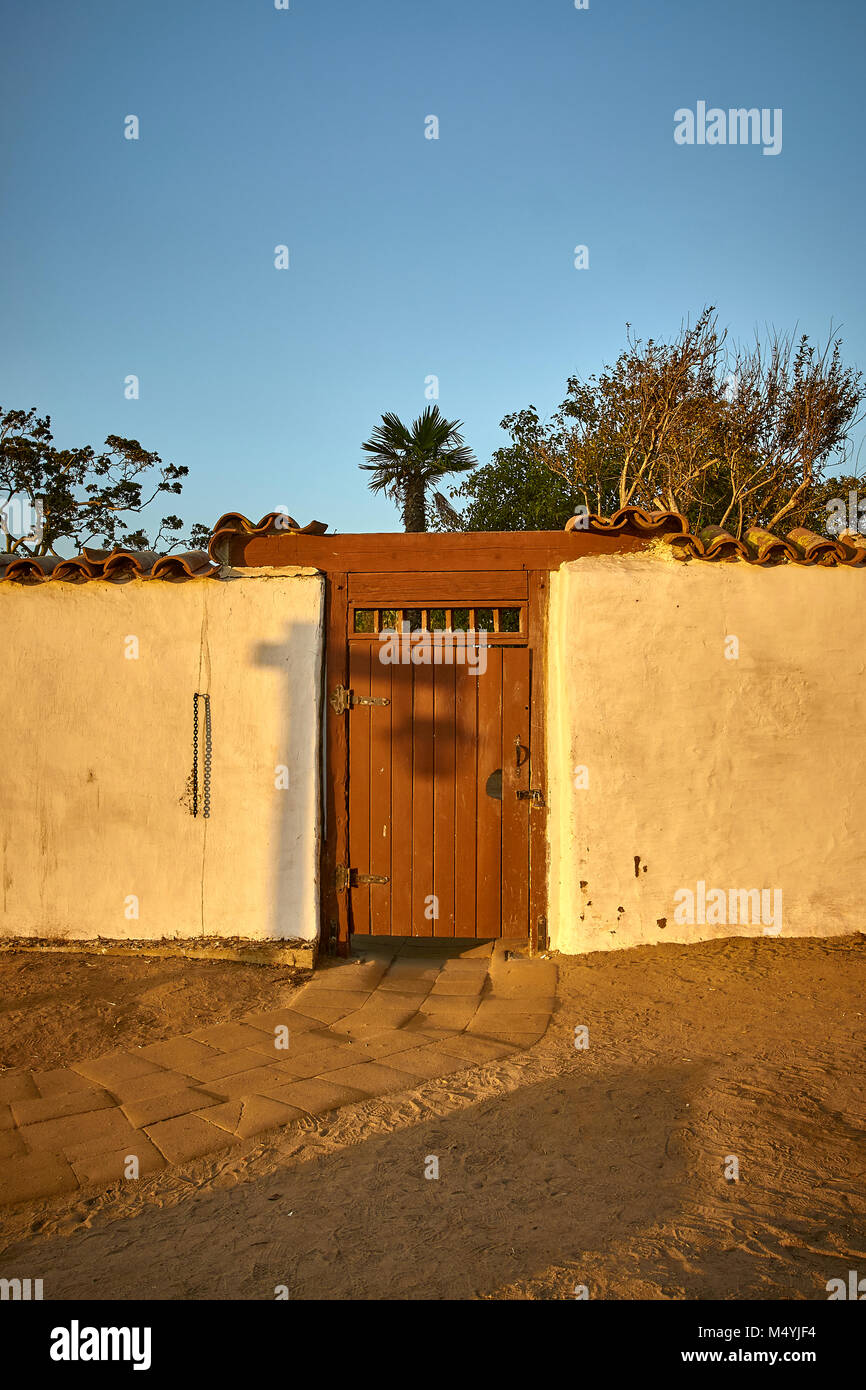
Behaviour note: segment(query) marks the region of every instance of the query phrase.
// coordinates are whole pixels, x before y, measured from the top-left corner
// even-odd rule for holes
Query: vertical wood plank
[[[392,813],[391,808],[392,776],[391,759],[393,706],[370,706],[371,751],[370,844],[370,873],[392,878]],[[391,882],[370,885],[371,931],[373,935],[389,935],[391,931]],[[370,692],[372,696],[391,700],[391,673],[394,668],[380,660],[383,645],[377,640],[369,643],[370,663]]]
[[[455,706],[455,667],[443,664],[432,666],[434,682],[434,882],[433,889],[438,905],[438,915],[433,921],[433,935],[452,938],[455,933],[455,787],[456,749]]]
[[[518,800],[517,791],[530,789],[530,755],[529,652],[527,648],[511,647],[503,649],[502,746],[503,776],[502,831],[502,936],[524,938],[528,936],[529,819],[530,802]]]
[[[346,685],[348,675],[347,628],[347,574],[334,572],[326,580],[325,627],[325,684],[323,708],[323,731],[325,742],[324,828],[321,861],[322,944],[325,950],[331,949],[332,940],[339,955],[348,955],[351,927],[351,908],[348,891],[337,892],[335,882],[337,864],[348,865],[348,716],[334,713],[329,698],[336,685]]]
[[[413,873],[411,915],[411,935],[416,936],[433,936],[433,921],[425,915],[427,900],[434,891],[434,711],[432,666],[413,665],[412,785],[413,791],[412,820],[412,849]]]
[[[350,866],[366,873],[370,862],[370,798],[371,794],[370,727],[370,706],[361,705],[349,711],[349,826]],[[349,643],[349,686],[357,695],[370,695],[370,648],[368,643]],[[351,895],[354,933],[371,934],[370,886],[362,885],[348,890]]]
[[[472,675],[465,666],[456,666],[455,671],[455,732],[456,754],[455,835],[456,870],[455,875],[455,937],[476,937],[476,887],[478,830],[477,817],[477,754],[479,677]]]
[[[412,670],[410,666],[399,664],[391,667],[392,731],[391,766],[392,781],[391,810],[392,818],[391,933],[398,936],[411,936],[412,906],[412,826],[413,822],[412,801],[412,733],[413,711]]]
[[[490,646],[486,650],[486,670],[467,677],[478,682],[478,743],[476,788],[477,806],[476,909],[477,935],[484,940],[501,936],[501,879],[502,801],[487,794],[488,777],[502,768],[501,756],[502,724],[501,690],[502,684],[502,648]]]

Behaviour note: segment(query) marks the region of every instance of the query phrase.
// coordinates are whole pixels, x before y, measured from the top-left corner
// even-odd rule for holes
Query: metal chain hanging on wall
[[[198,758],[199,700],[204,700],[205,736],[203,794],[202,803],[202,815],[207,819],[210,815],[210,798],[212,743],[210,701],[210,695],[196,692],[193,697],[193,736],[192,813],[195,818],[198,814]]]

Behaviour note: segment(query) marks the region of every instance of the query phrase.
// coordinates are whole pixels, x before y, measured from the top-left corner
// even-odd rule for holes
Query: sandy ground
[[[59,952],[41,956],[29,949],[0,952],[0,1068],[21,1067],[43,1071],[76,1060],[97,1056],[119,1046],[144,1046],[193,1029],[235,1019],[254,1008],[277,1008],[295,987],[312,978],[312,972],[290,967],[269,967],[218,961],[187,962],[182,959]]]
[[[342,1110],[208,1159],[103,1193],[24,1206],[4,1212],[0,1275],[43,1278],[45,1298],[272,1299],[279,1284],[295,1299],[568,1298],[583,1284],[594,1298],[826,1299],[826,1280],[866,1266],[863,1008],[866,936],[830,940],[733,939],[694,946],[659,946],[559,960],[558,1005],[546,1037],[528,1052]],[[4,1062],[21,1065],[26,1042],[32,1065],[51,1065],[77,1049],[104,1050],[105,1042],[149,1041],[206,1017],[227,1018],[291,990],[264,968],[158,962],[146,979],[106,958],[85,975],[83,963],[0,958]],[[588,1025],[590,1048],[575,1050],[574,1028]],[[724,1178],[729,1154],[739,1160],[739,1182]],[[430,1154],[439,1157],[439,1180],[423,1176]],[[106,991],[132,1027],[105,1010]],[[58,994],[67,1025],[55,1021]]]

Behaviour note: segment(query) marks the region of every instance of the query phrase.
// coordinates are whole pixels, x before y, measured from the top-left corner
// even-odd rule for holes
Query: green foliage
[[[428,490],[447,475],[474,467],[477,461],[473,453],[463,444],[460,421],[448,421],[441,414],[437,405],[428,408],[408,427],[393,413],[383,414],[382,421],[361,448],[372,457],[372,462],[358,465],[363,469],[374,473],[367,486],[375,493],[382,492],[401,506],[405,531],[422,532],[428,529]]]
[[[451,489],[452,498],[466,499],[466,504],[460,512],[440,513],[434,526],[438,530],[497,531],[562,529],[582,500],[576,491],[541,460],[537,451],[539,424],[537,412],[532,407],[504,419],[501,426],[511,434],[513,443],[494,452],[491,462],[473,471],[459,487]]]
[[[210,528],[197,522],[186,539],[182,538],[183,521],[175,515],[164,516],[151,539],[143,528],[131,530],[125,518],[141,514],[160,494],[180,495],[188,468],[164,463],[158,453],[146,451],[138,441],[109,435],[100,454],[90,446],[60,450],[54,446],[50,417],[37,417],[36,409],[4,411],[0,406],[0,507],[14,496],[26,497],[32,504],[41,503],[44,533],[38,543],[19,542],[11,535],[6,538],[7,550],[36,555],[59,553],[55,547],[64,543],[77,550],[88,544],[99,544],[104,548],[154,549],[197,548],[206,546]]]
[[[627,336],[627,346],[614,363],[588,379],[569,378],[565,400],[544,424],[532,406],[506,417],[501,424],[511,435],[511,444],[495,452],[491,463],[471,473],[450,495],[468,504],[452,515],[446,529],[520,529],[559,528],[564,510],[569,516],[579,508],[605,516],[626,505],[683,513],[694,531],[715,523],[739,536],[750,526],[827,529],[827,500],[839,495],[847,480],[831,477],[831,469],[845,468],[852,431],[862,417],[863,376],[841,360],[841,342],[830,335],[824,345],[775,333],[744,347],[729,347],[710,307],[668,343]],[[859,479],[846,475],[855,489]]]

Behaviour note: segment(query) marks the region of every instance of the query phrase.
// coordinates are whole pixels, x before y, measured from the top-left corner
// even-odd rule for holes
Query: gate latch
[[[356,695],[351,689],[338,685],[331,694],[330,699],[331,706],[338,715],[346,712],[357,705],[379,706],[386,706],[390,704],[390,699],[385,697],[373,697]]]
[[[516,795],[518,800],[529,800],[534,806],[545,807],[546,803],[544,793],[541,789],[529,789],[527,790],[517,790]]]

